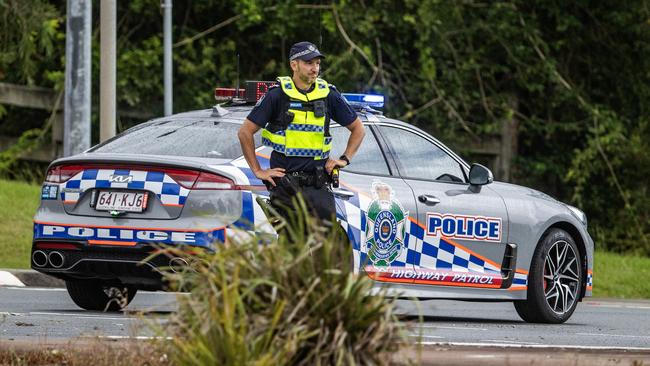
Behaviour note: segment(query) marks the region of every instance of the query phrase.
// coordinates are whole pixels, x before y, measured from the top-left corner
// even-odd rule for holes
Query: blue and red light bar
[[[342,96],[347,100],[350,105],[356,106],[376,108],[383,108],[385,103],[385,98],[383,95],[371,94],[342,93]]]

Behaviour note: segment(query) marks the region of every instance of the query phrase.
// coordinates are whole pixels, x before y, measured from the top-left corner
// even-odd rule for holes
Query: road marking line
[[[446,337],[442,336],[426,335],[420,335],[422,336],[415,334],[410,334],[409,337],[418,338],[426,338],[439,339],[443,339]]]
[[[529,348],[534,349],[569,349],[592,350],[626,351],[650,351],[650,348],[646,347],[624,347],[602,346],[589,346],[567,345],[547,345],[537,344],[530,345],[506,343],[488,343],[466,342],[418,342],[422,345],[447,346],[457,346],[480,347],[491,347],[514,348],[518,348],[525,349]]]
[[[645,310],[650,309],[650,306],[644,306],[624,305],[612,305],[606,304],[608,305],[594,304],[589,304],[586,306],[605,308],[613,308],[634,309],[638,309]]]
[[[9,286],[24,287],[25,285],[15,276],[11,273],[7,271],[0,271],[0,286]]]
[[[64,288],[49,288],[35,287],[31,287],[25,286],[27,287],[17,287],[5,288],[8,290],[14,290],[33,291],[68,291]]]
[[[423,328],[434,328],[441,329],[462,330],[469,330],[476,331],[478,330],[482,331],[486,331],[489,329],[481,328],[464,327],[446,326],[439,326],[435,325],[421,324],[423,325],[418,325],[418,327]]]
[[[132,336],[114,335],[110,335],[108,336],[84,336],[84,338],[96,338],[117,339],[128,339],[147,340],[160,339],[171,340],[174,338],[172,337],[168,337],[146,336]]]
[[[30,312],[23,315],[44,315],[51,316],[49,315],[59,316],[63,316],[81,318],[91,319],[114,320],[132,320],[130,319],[136,320],[139,318],[135,317],[112,317],[97,315],[98,316],[92,315],[88,315],[75,313],[73,314],[65,313],[43,312]]]
[[[599,302],[595,303],[585,302],[584,304],[587,306],[595,307],[610,308],[615,308],[638,309],[650,309],[650,306],[646,305],[642,305],[631,303],[632,304],[622,303],[603,303]]]
[[[576,333],[576,335],[596,336],[618,337],[622,337],[641,338],[650,338],[650,336],[629,335],[627,335],[609,334],[601,333]]]
[[[534,342],[514,341],[509,341],[501,339],[502,340],[497,340],[484,339],[479,341],[480,342],[492,342],[501,343],[506,342],[509,344],[513,344],[532,345],[540,345],[540,343]]]

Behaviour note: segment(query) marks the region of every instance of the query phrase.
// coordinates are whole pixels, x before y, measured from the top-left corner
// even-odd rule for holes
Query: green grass
[[[40,200],[40,186],[21,182],[0,180],[0,268],[29,268],[30,262],[30,253],[33,230],[32,219]]]
[[[40,195],[40,186],[21,182],[0,180],[0,234],[0,268],[29,268],[30,261],[29,259],[33,227],[32,218],[39,203]],[[650,298],[650,281],[643,280],[650,277],[650,258],[604,252],[599,250],[595,255],[596,261],[594,268],[594,296],[601,297],[636,298]]]
[[[622,255],[613,253],[598,251],[595,255],[593,290],[594,297],[606,297],[629,298],[639,299],[640,298],[650,298],[650,281],[646,280],[650,277],[650,258],[630,255]]]

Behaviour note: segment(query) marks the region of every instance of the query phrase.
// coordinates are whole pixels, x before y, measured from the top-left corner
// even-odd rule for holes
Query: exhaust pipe
[[[45,252],[41,251],[42,250],[38,250],[33,252],[32,257],[32,261],[36,267],[45,267],[48,263],[48,257]]]
[[[65,258],[63,254],[57,251],[54,251],[49,253],[48,257],[50,265],[54,268],[58,269],[64,266]]]
[[[171,271],[175,273],[181,272],[181,271],[189,265],[187,261],[184,259],[180,257],[173,257],[169,262],[169,266]]]

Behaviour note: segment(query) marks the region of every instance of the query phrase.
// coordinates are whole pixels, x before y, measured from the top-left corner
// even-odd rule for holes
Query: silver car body
[[[353,249],[355,268],[374,278],[377,288],[386,288],[405,297],[481,300],[520,300],[526,298],[528,273],[537,244],[550,227],[560,227],[576,240],[583,262],[582,296],[591,296],[594,244],[579,211],[540,192],[520,186],[498,182],[477,187],[467,183],[470,166],[452,151],[425,132],[409,124],[369,112],[358,112],[367,132],[362,148],[349,167],[341,170],[341,186],[335,192],[338,221],[347,232]],[[31,264],[35,269],[61,278],[101,276],[93,271],[102,263],[138,263],[137,257],[128,257],[128,251],[150,244],[167,244],[216,249],[221,242],[245,235],[276,235],[256,198],[269,196],[264,186],[252,173],[242,156],[235,159],[97,152],[92,149],[85,153],[55,161],[51,166],[82,164],[87,167],[64,183],[44,183],[41,204],[34,218],[34,252],[38,244],[69,242],[80,244],[83,250],[67,257],[61,268]],[[91,192],[101,188],[147,191],[152,195],[146,213],[121,213],[117,216],[90,207]],[[184,188],[168,174],[156,172],[156,167],[210,172],[231,179],[238,188],[231,190],[196,190]],[[233,107],[191,112],[153,121],[191,119],[207,123],[242,123],[251,107]],[[154,283],[142,280],[136,275],[119,273],[112,269],[101,274],[105,279],[112,271],[119,280],[146,288],[161,288]],[[348,130],[335,124],[331,128],[334,139],[333,155],[341,154],[347,140]],[[452,173],[444,179],[426,179],[418,176],[423,166],[444,171],[448,165]],[[405,161],[401,156],[409,152],[410,146],[399,146],[401,140],[424,148],[423,153]],[[85,256],[83,249],[101,248],[106,254],[115,249],[125,256]],[[271,150],[265,146],[256,149],[261,167],[268,167]],[[428,144],[432,147],[431,154],[426,153]]]

